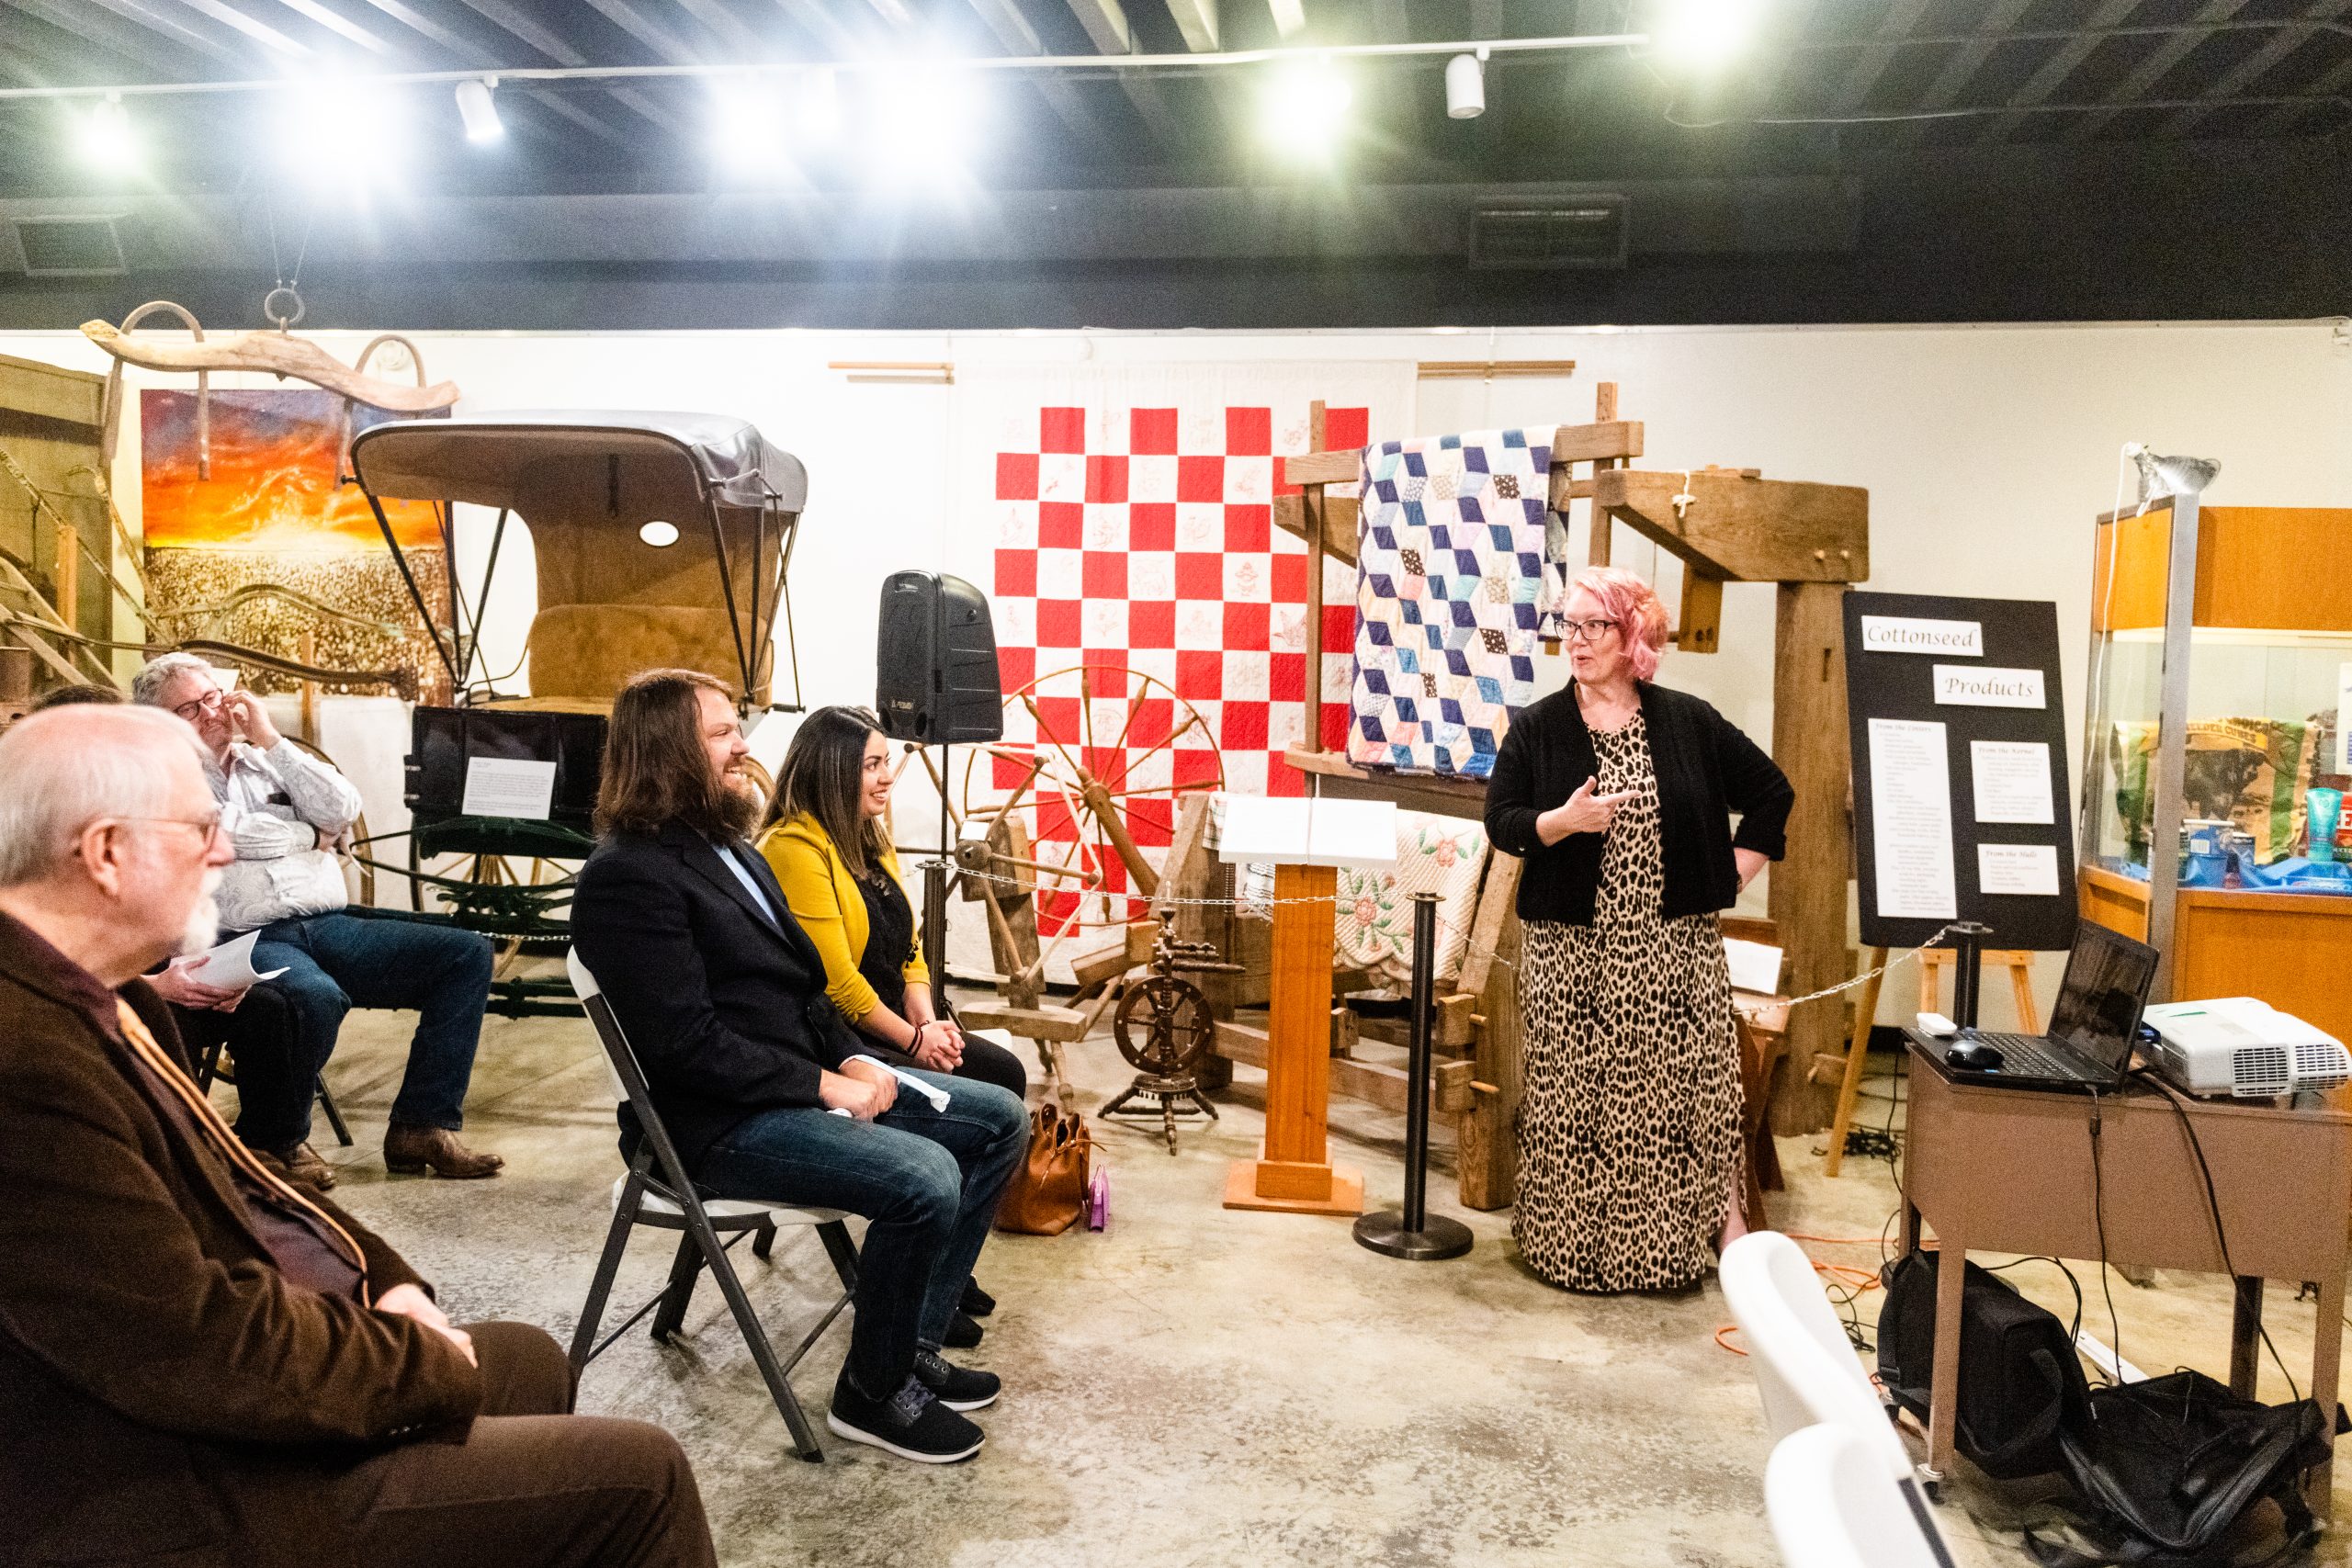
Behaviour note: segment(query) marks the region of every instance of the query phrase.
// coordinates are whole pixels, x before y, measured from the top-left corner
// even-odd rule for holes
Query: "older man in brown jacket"
[[[0,1562],[141,1564],[159,1568],[463,1568],[466,1564],[704,1565],[714,1562],[698,1494],[682,1451],[658,1427],[571,1416],[569,1368],[548,1337],[521,1324],[450,1325],[416,1273],[379,1239],[310,1189],[290,1185],[242,1147],[193,1085],[164,1006],[136,976],[164,958],[210,941],[210,884],[229,856],[193,733],[170,715],[137,708],[71,707],[30,717],[0,738]]]

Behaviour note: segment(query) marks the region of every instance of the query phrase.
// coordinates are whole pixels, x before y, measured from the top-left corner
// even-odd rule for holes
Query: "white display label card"
[[[1878,912],[1882,917],[1947,920],[1956,918],[1957,910],[1946,725],[1942,723],[1871,717],[1869,722],[1874,857]]]
[[[1979,844],[1977,850],[1980,891],[1985,895],[2037,896],[2056,897],[2060,892],[2056,848],[2051,845]]]
[[[557,764],[551,761],[481,757],[469,758],[460,810],[466,816],[533,819],[546,819],[550,817]]]
[[[2043,674],[2040,669],[1955,666],[1939,664],[1933,667],[1935,701],[1939,705],[2040,709],[2046,707]]]
[[[1861,618],[1864,652],[1982,658],[1984,654],[1981,623],[1970,621],[1863,615]]]
[[[1972,780],[1975,821],[1984,823],[2052,825],[2054,821],[2048,743],[1974,740],[1972,745]]]
[[[2335,755],[2333,772],[2339,773],[2352,773],[2352,724],[2347,724],[2352,718],[2352,661],[2339,665],[2337,705],[2335,730]]]

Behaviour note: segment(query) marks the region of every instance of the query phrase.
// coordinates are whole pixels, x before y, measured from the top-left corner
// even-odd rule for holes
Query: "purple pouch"
[[[1087,1190],[1086,1221],[1089,1230],[1103,1231],[1107,1224],[1109,1196],[1107,1170],[1099,1163],[1091,1176]]]

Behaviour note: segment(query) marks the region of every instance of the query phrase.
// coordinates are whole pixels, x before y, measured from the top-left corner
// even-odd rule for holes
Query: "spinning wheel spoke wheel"
[[[1213,1043],[1214,1021],[1207,1000],[1196,987],[1171,976],[1154,975],[1127,989],[1114,1016],[1114,1038],[1124,1058],[1142,1072],[1165,1078],[1193,1072]]]

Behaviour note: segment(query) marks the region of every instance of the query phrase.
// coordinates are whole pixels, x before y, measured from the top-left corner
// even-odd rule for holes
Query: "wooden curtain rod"
[[[846,378],[854,383],[954,385],[954,366],[951,362],[835,361],[828,363],[828,369],[846,373]]]
[[[1451,361],[1419,362],[1417,366],[1418,379],[1555,378],[1572,376],[1577,365],[1574,360],[1507,360],[1499,361]]]

